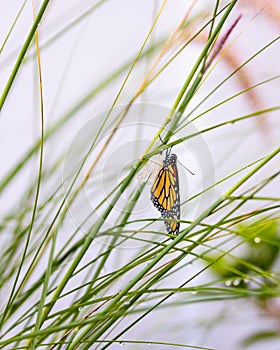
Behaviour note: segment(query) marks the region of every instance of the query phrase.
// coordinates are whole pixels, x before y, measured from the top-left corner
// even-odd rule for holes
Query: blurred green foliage
[[[280,240],[279,235],[279,226],[277,221],[273,219],[268,220],[263,219],[252,223],[246,224],[243,223],[236,226],[236,232],[243,240],[241,256],[237,258],[227,255],[225,257],[219,258],[217,254],[211,257],[217,261],[210,268],[223,279],[241,279],[238,288],[247,286],[242,277],[258,273],[266,280],[266,272],[270,272],[279,255]]]

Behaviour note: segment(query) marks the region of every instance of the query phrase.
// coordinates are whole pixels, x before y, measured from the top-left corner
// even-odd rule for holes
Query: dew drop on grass
[[[225,283],[225,287],[226,286],[228,287],[232,285],[232,281],[231,280],[227,280]]]
[[[258,244],[262,241],[261,240],[259,237],[255,237],[254,240],[255,243]]]
[[[190,294],[196,295],[198,293],[196,292],[198,291],[194,290],[190,292],[192,293]]]
[[[235,286],[238,286],[240,283],[240,279],[235,279],[233,282],[234,287]]]

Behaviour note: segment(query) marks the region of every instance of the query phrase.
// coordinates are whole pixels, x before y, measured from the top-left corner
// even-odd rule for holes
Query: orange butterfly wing
[[[160,170],[156,179],[151,189],[151,199],[154,205],[160,212],[164,220],[168,232],[173,234],[179,232],[180,222],[177,220],[180,220],[180,203],[179,182],[177,164],[177,156],[174,154],[167,154],[164,160],[162,169]]]

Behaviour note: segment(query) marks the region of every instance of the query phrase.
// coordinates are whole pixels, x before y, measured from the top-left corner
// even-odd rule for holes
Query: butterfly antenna
[[[178,162],[182,167],[183,165],[183,169],[184,167],[191,175],[195,175],[192,171],[185,166],[182,162],[178,161]]]

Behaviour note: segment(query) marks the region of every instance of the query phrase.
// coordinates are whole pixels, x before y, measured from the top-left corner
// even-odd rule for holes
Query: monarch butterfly
[[[163,165],[158,173],[157,177],[154,182],[151,189],[151,200],[156,208],[159,210],[164,220],[167,231],[172,234],[179,232],[180,222],[180,203],[179,182],[177,164],[177,157],[175,154],[171,154],[171,148],[166,151],[165,159],[163,161]]]

